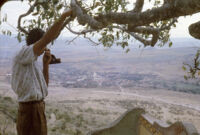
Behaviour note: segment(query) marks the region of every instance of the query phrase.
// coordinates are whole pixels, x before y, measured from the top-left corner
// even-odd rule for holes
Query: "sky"
[[[18,33],[15,30],[17,26],[17,20],[19,15],[26,12],[29,7],[28,4],[14,1],[15,2],[8,2],[5,4],[4,5],[1,10],[1,17],[3,17],[5,13],[7,13],[8,19],[9,24],[4,24],[0,26],[0,29],[5,29],[9,28],[13,33],[14,34]],[[182,37],[191,38],[188,31],[188,26],[193,23],[199,21],[200,17],[200,13],[194,15],[185,17],[180,17],[178,20],[177,27],[171,30],[171,37],[174,38],[178,38]],[[62,33],[60,37],[73,37],[76,36],[71,33],[72,32],[65,31],[66,32]],[[147,4],[145,8],[148,8],[148,4]]]

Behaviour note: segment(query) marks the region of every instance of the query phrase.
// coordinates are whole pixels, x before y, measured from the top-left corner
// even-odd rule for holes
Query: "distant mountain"
[[[87,47],[91,48],[95,48],[90,46],[95,46],[89,40],[82,38],[77,38],[76,40],[72,41],[74,37],[63,37],[56,40],[55,39],[56,48],[60,48],[68,46],[72,49],[74,48],[79,49],[84,49],[86,47],[88,49]],[[173,38],[171,39],[173,43],[173,44],[172,48],[181,47],[200,47],[200,40],[199,40],[192,38]],[[25,40],[23,38],[23,42],[20,43],[18,42],[16,37],[15,36],[9,37],[11,36],[0,35],[0,47],[1,47],[5,45],[11,47],[17,47],[25,44]],[[128,47],[133,48],[138,48],[138,45],[142,43],[135,42],[137,43],[134,42],[134,45],[132,42],[129,42],[130,46]],[[111,48],[116,49],[121,49],[121,47],[118,47],[114,46]],[[166,45],[162,48],[170,48],[168,47],[170,46]],[[99,45],[98,48],[103,48],[102,45]],[[157,47],[155,48],[159,48],[161,47]]]
[[[0,35],[0,47],[6,47],[4,46],[11,47],[17,47],[25,42],[19,43],[17,39],[18,38],[3,35]]]
[[[114,53],[125,53],[125,52],[120,46],[116,46],[114,45],[110,48],[106,48],[102,46],[104,45],[94,46],[89,40],[82,38],[77,38],[76,40],[72,41],[74,37],[67,37],[63,38],[60,38],[56,40],[55,40],[53,45],[51,44],[47,46],[52,50],[53,53],[60,54],[78,54],[82,53],[95,54],[93,55],[100,53],[109,54]],[[0,35],[0,58],[8,58],[13,56],[22,46],[26,44],[24,38],[23,40],[20,44],[15,36],[11,37],[10,36]],[[172,41],[173,41],[173,45],[170,49],[173,48],[198,47],[200,47],[200,40],[198,40],[191,38],[173,38]],[[135,42],[134,44],[130,42],[129,43],[129,47],[131,50],[132,51],[151,50],[162,49],[169,49],[169,48],[169,46],[167,45],[161,48],[162,47],[147,47],[143,49],[142,49],[137,46],[142,43]]]
[[[200,40],[199,40],[192,38],[173,38],[171,39],[173,43],[173,46],[171,47],[200,47]]]

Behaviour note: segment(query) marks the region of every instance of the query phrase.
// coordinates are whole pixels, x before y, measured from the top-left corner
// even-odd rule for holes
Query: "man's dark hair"
[[[45,32],[42,30],[38,28],[33,28],[35,29],[30,30],[27,36],[26,37],[26,41],[27,45],[30,45],[36,42],[42,38]]]

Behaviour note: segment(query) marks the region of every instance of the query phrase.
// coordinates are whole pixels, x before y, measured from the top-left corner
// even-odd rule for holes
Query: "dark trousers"
[[[46,117],[44,111],[45,113],[45,105],[44,101],[30,101],[32,102],[19,103],[18,115],[17,124],[17,131],[18,135],[47,135],[47,126]]]

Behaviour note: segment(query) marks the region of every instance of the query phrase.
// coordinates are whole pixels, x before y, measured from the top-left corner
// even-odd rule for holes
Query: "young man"
[[[28,45],[23,46],[19,52],[14,59],[13,63],[12,72],[12,83],[11,81],[12,88],[18,97],[19,106],[18,110],[17,131],[18,135],[47,135],[47,124],[45,114],[45,108],[44,99],[48,93],[47,88],[49,80],[49,65],[51,58],[50,51],[46,49],[46,46],[57,37],[60,33],[63,24],[66,18],[72,14],[72,12],[69,8],[69,10],[65,11],[61,16],[46,33],[39,29],[35,29],[31,30],[27,36],[26,40]],[[37,63],[37,57],[44,53],[43,60],[43,74]]]

